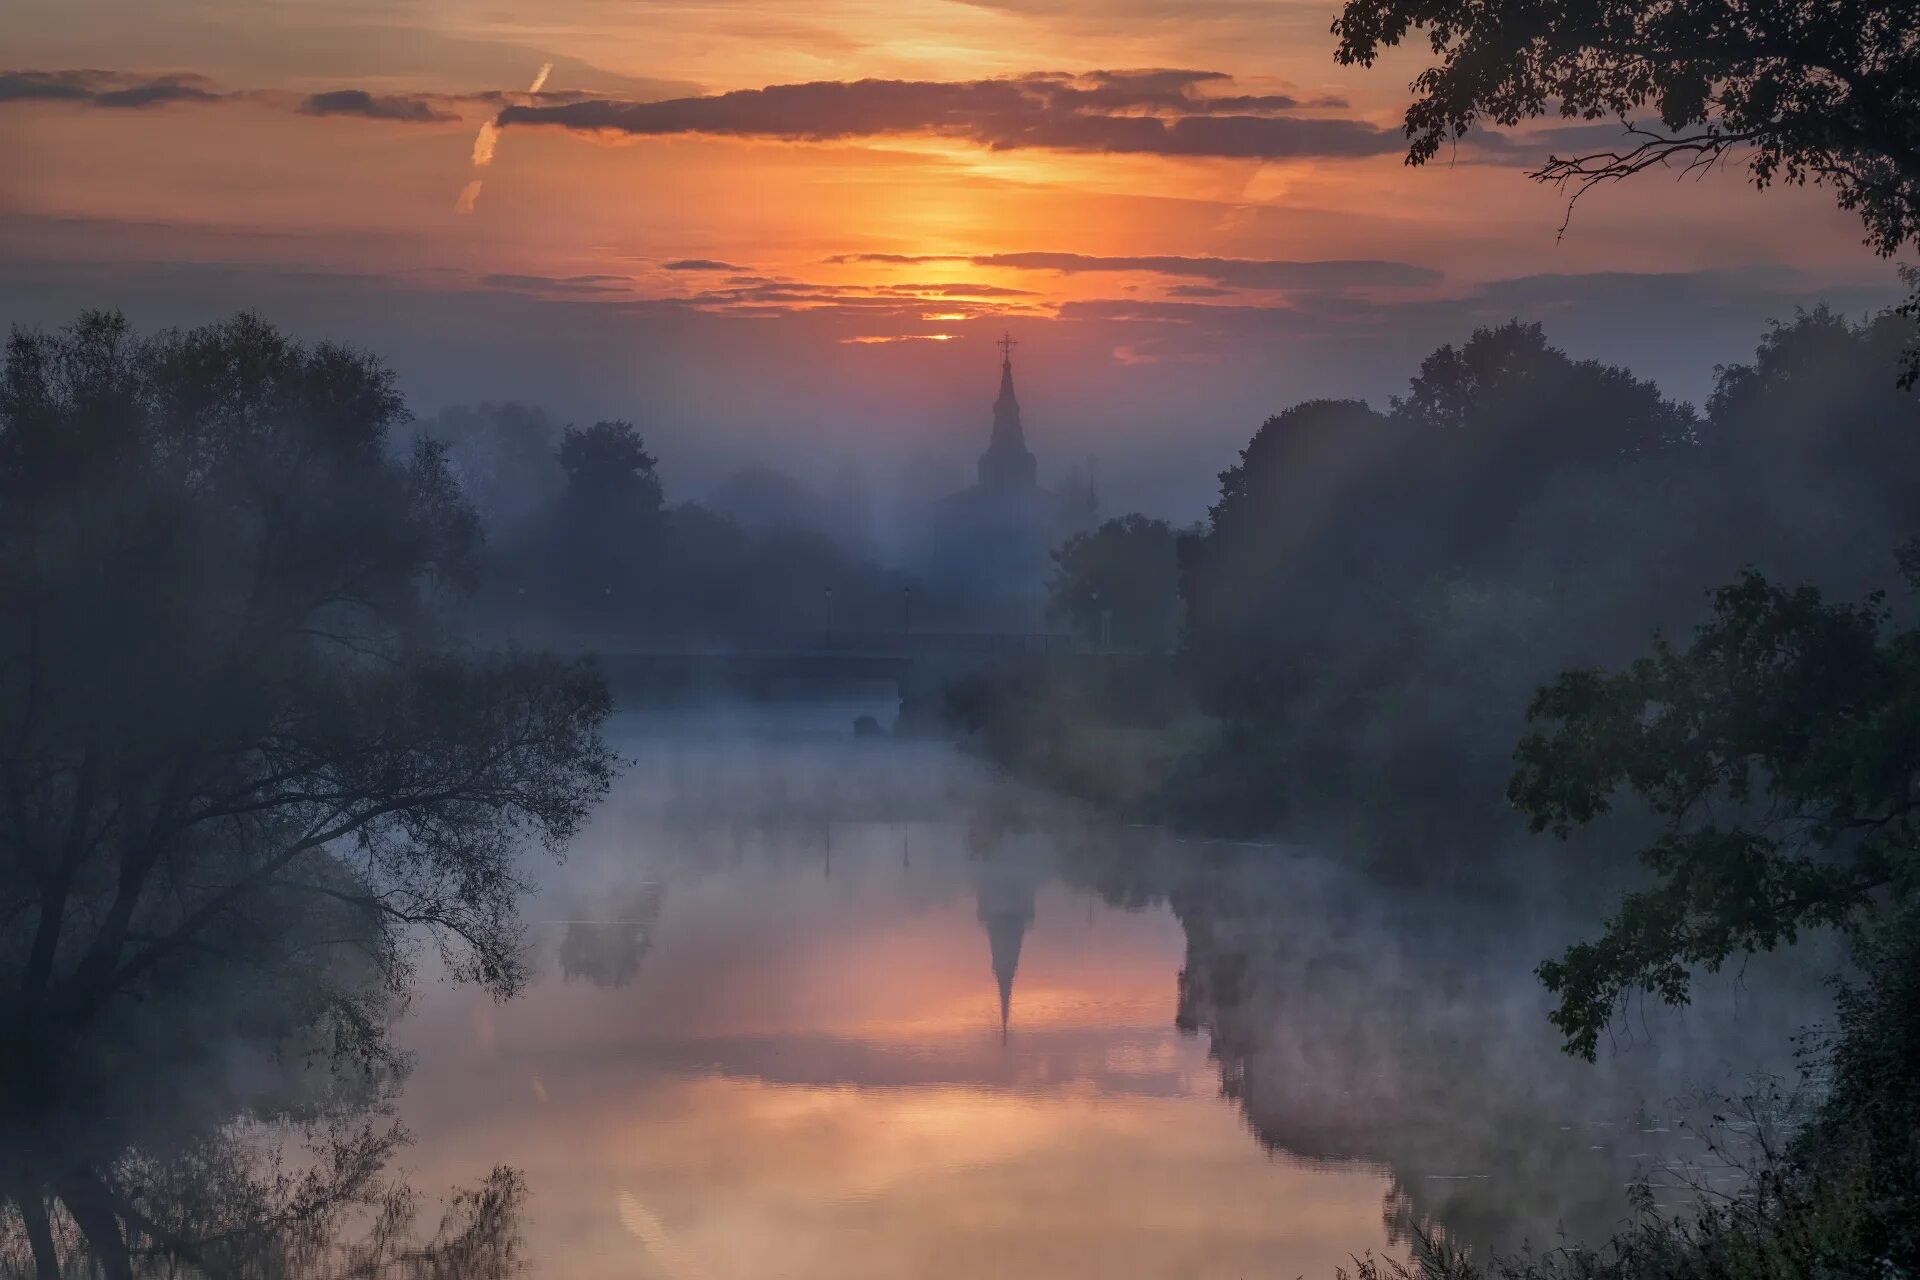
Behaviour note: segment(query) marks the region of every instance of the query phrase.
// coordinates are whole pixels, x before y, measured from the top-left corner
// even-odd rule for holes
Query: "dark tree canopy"
[[[1696,427],[1691,409],[1664,396],[1655,384],[1634,377],[1627,369],[1591,360],[1576,361],[1548,343],[1542,325],[1515,320],[1496,327],[1477,329],[1462,347],[1446,344],[1424,359],[1406,397],[1394,399],[1394,413],[1416,427],[1446,431],[1474,430],[1501,436],[1494,444],[1513,462],[1535,459],[1548,463],[1601,461],[1690,443]]]
[[[655,472],[656,459],[646,452],[643,441],[632,423],[622,420],[606,420],[585,429],[566,427],[556,454],[570,489],[578,495],[645,506],[657,510],[661,504],[661,487]]]
[[[1437,60],[1415,78],[1406,120],[1410,163],[1423,163],[1483,120],[1509,126],[1553,112],[1582,120],[1616,119],[1632,128],[1626,142],[1550,157],[1534,176],[1573,186],[1574,193],[1676,161],[1690,167],[1743,158],[1756,185],[1813,183],[1831,186],[1841,207],[1859,213],[1872,250],[1888,257],[1920,239],[1920,25],[1908,0],[1392,0],[1349,0],[1333,25],[1341,63],[1366,65],[1419,30]],[[1920,348],[1910,348],[1905,382],[1920,374]]]
[[[1665,829],[1638,856],[1658,877],[1653,888],[1627,895],[1596,942],[1578,944],[1540,971],[1561,1002],[1553,1017],[1572,1051],[1592,1058],[1600,1032],[1635,991],[1684,1004],[1694,965],[1716,970],[1729,958],[1786,944],[1813,926],[1847,926],[1889,897],[1911,901],[1920,887],[1920,631],[1894,631],[1879,597],[1859,607],[1828,603],[1812,587],[1787,591],[1751,573],[1716,594],[1714,614],[1684,650],[1665,644],[1620,672],[1580,670],[1566,673],[1535,695],[1529,714],[1536,727],[1518,747],[1509,795],[1535,829],[1567,833],[1609,812],[1619,792],[1629,791],[1659,817]],[[1920,549],[1910,545],[1903,558],[1912,584],[1920,589]]]
[[[406,414],[390,373],[369,355],[334,345],[301,346],[254,317],[139,339],[118,315],[90,314],[58,334],[15,332],[0,371],[0,922],[0,1194],[59,1197],[112,1277],[125,1276],[130,1203],[109,1172],[126,1149],[161,1139],[155,1128],[253,1108],[284,1115],[296,1102],[231,1092],[204,1061],[236,1038],[336,1062],[372,1079],[398,1070],[385,1030],[421,937],[435,942],[456,973],[507,993],[525,973],[515,916],[523,844],[565,845],[608,786],[615,761],[599,736],[609,697],[594,667],[535,655],[468,653],[447,643],[444,610],[474,579],[478,525],[435,444],[396,461],[388,437]]]
[[[1356,787],[1377,790],[1400,807],[1482,805],[1476,820],[1502,831],[1510,819],[1501,800],[1530,692],[1567,667],[1623,664],[1644,651],[1649,632],[1683,633],[1701,618],[1703,591],[1753,565],[1774,581],[1816,583],[1836,598],[1855,598],[1885,583],[1886,549],[1913,535],[1920,506],[1920,402],[1883,374],[1909,331],[1897,316],[1856,322],[1817,309],[1772,327],[1750,360],[1721,368],[1705,415],[1617,367],[1574,359],[1553,347],[1537,326],[1513,321],[1431,352],[1386,414],[1357,401],[1305,401],[1266,421],[1226,472],[1205,528],[1181,544],[1185,666],[1203,709],[1230,722],[1210,770],[1269,780],[1245,787],[1246,822],[1272,821],[1275,798],[1319,812]]]
[[[1181,611],[1176,549],[1178,534],[1167,522],[1133,514],[1103,523],[1099,528],[1072,536],[1052,553],[1055,569],[1049,590],[1054,611],[1068,620],[1078,632],[1125,650],[1165,651],[1173,646],[1179,638]]]

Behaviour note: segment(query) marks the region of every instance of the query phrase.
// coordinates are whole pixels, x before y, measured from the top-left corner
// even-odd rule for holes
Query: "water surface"
[[[423,991],[404,1030],[418,1063],[403,1102],[420,1189],[472,1182],[500,1162],[522,1169],[532,1190],[524,1230],[536,1274],[573,1277],[1324,1277],[1362,1251],[1402,1253],[1415,1224],[1480,1248],[1603,1230],[1625,1213],[1624,1185],[1656,1157],[1692,1154],[1688,1093],[1779,1055],[1805,1009],[1713,994],[1684,1016],[1646,1016],[1593,1067],[1559,1056],[1530,967],[1598,908],[1561,888],[1496,893],[1362,877],[1323,851],[1202,845],[1108,824],[1003,781],[941,744],[853,740],[849,725],[863,705],[806,704],[634,715],[615,725],[633,767],[564,866],[542,867],[531,915],[540,971],[524,997],[505,1004],[445,983]]]

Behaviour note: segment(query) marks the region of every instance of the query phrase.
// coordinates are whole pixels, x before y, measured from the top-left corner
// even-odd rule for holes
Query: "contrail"
[[[499,130],[491,119],[482,124],[475,140],[472,153],[472,164],[475,169],[484,169],[492,164],[497,150]],[[476,176],[465,185],[456,202],[456,212],[464,214],[472,214],[483,185],[483,180]],[[541,66],[527,92],[531,94],[540,92],[551,73],[553,64],[549,62]]]

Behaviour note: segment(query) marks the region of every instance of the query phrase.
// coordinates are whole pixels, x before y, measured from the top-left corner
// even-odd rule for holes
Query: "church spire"
[[[993,427],[989,446],[978,462],[978,477],[981,488],[1002,492],[1033,488],[1037,482],[1037,462],[1026,446],[1018,401],[1014,389],[1010,351],[1019,344],[1007,333],[998,343],[1004,355],[999,393],[993,407]]]

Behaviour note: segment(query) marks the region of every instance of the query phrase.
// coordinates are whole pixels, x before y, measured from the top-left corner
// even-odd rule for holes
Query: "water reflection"
[[[403,1105],[421,1177],[460,1182],[502,1160],[527,1173],[526,1247],[537,1274],[580,1276],[1159,1276],[1328,1275],[1355,1250],[1388,1246],[1418,1222],[1479,1246],[1602,1228],[1623,1213],[1622,1187],[1636,1166],[1679,1146],[1674,1099],[1782,1046],[1801,1012],[1715,1004],[1654,1024],[1596,1069],[1558,1058],[1529,969],[1578,919],[1545,885],[1489,908],[1363,881],[1320,858],[1274,850],[1204,848],[1093,823],[990,778],[936,745],[852,740],[845,708],[635,723],[630,781],[536,908],[550,973],[522,1001],[497,1007],[450,987],[421,999],[406,1031],[419,1065]]]
[[[135,1188],[140,1211],[223,1243],[210,1273],[266,1276],[867,1277],[1328,1276],[1354,1252],[1402,1243],[1416,1224],[1477,1248],[1601,1233],[1624,1213],[1623,1185],[1651,1160],[1688,1151],[1680,1098],[1782,1054],[1819,992],[1769,1004],[1709,996],[1684,1017],[1647,1018],[1596,1067],[1560,1057],[1530,967],[1589,920],[1593,889],[1502,864],[1497,886],[1404,887],[1311,851],[1194,844],[1103,823],[991,777],[939,744],[853,739],[847,707],[651,714],[620,727],[636,765],[570,861],[549,875],[530,911],[541,975],[522,999],[501,1005],[455,983],[428,984],[400,1024],[414,1067],[397,1107],[416,1142],[402,1151],[382,1115],[400,1077],[342,1081],[232,1047],[217,1073],[263,1095],[316,1089],[317,1148],[288,1156],[287,1134],[224,1126],[214,1108],[122,1108],[116,1185]],[[30,1198],[0,1229],[0,1274],[32,1275],[31,1232],[80,1233],[67,1217],[36,1222]],[[437,1209],[412,1188],[469,1187]],[[1756,990],[1791,991],[1773,973]]]
[[[648,882],[615,894],[592,906],[608,911],[607,917],[564,921],[565,932],[558,949],[558,964],[565,980],[583,980],[604,988],[623,988],[632,981],[651,946],[664,895],[663,885]]]

